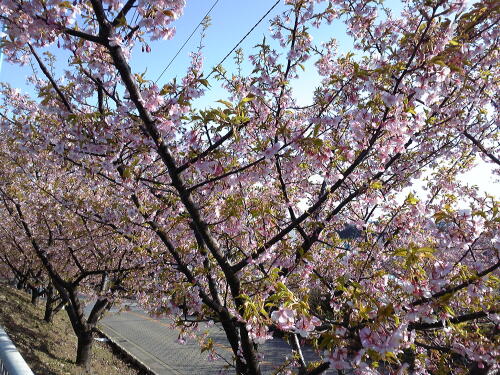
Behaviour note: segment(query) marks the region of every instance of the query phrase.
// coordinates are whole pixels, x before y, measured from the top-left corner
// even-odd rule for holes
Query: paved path
[[[206,352],[202,354],[198,343],[194,340],[188,340],[186,344],[182,345],[177,342],[178,333],[176,329],[171,328],[170,321],[166,319],[155,319],[150,317],[138,308],[132,307],[129,311],[117,312],[112,310],[100,323],[101,330],[120,346],[133,355],[158,375],[212,375],[219,374],[224,368],[224,360],[208,361]],[[272,339],[262,346],[262,351],[265,355],[262,368],[265,375],[274,373],[275,366],[283,362],[286,356],[291,356],[291,348],[283,339]],[[223,331],[215,325],[209,329],[209,335],[214,341],[217,348],[217,353],[229,360],[232,354]],[[317,355],[311,349],[304,349],[306,360],[318,360]],[[227,374],[233,374],[234,370],[229,370]],[[330,371],[325,374],[334,374],[334,371]]]

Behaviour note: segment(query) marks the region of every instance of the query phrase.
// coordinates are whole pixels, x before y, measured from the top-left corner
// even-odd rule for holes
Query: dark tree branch
[[[475,276],[468,280],[454,287],[449,288],[441,291],[432,295],[431,297],[423,298],[413,302],[410,306],[418,306],[431,301],[438,299],[438,298],[447,294],[452,294],[458,291],[467,287],[475,282],[480,278],[494,271],[500,267],[500,260],[497,263],[483,271],[479,273]]]
[[[117,15],[111,24],[115,27],[119,25],[121,21],[121,19],[125,18],[128,13],[132,8],[134,5],[136,1],[137,0],[128,0],[126,3]]]
[[[89,41],[99,44],[103,45],[104,43],[102,39],[100,37],[76,30],[68,28],[64,28],[63,30],[66,34],[80,38]]]
[[[205,150],[199,154],[189,160],[182,165],[176,168],[178,173],[183,171],[193,164],[205,157],[213,151],[220,147],[224,142],[232,137],[234,133],[234,128],[231,128],[228,132]],[[238,131],[241,129],[248,124],[248,121],[238,127]]]
[[[456,317],[449,319],[448,321],[453,324],[457,324],[479,319],[486,317],[490,314],[497,314],[500,310],[498,309],[493,309],[486,312],[482,311],[466,314]],[[439,329],[445,327],[446,323],[442,321],[431,323],[412,323],[408,325],[408,330],[420,330]]]
[[[492,161],[498,165],[500,165],[500,159],[487,150],[486,149],[481,143],[481,142],[474,137],[469,133],[465,130],[463,133],[465,137],[466,137],[484,154],[489,157]]]
[[[44,63],[38,55],[32,46],[28,42],[28,46],[32,54],[35,58],[40,68],[43,73],[47,78],[49,80],[60,99],[68,111],[72,113],[73,112],[72,108],[70,104],[62,92],[54,79],[46,67]]]

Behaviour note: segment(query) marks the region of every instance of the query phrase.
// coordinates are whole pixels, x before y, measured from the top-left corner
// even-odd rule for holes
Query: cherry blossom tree
[[[141,254],[135,242],[133,229],[126,233],[120,232],[108,223],[99,223],[98,212],[112,209],[112,200],[103,201],[93,189],[97,188],[96,183],[85,187],[80,185],[91,180],[74,177],[74,170],[66,169],[61,165],[57,169],[50,165],[50,156],[38,153],[35,159],[33,153],[23,153],[23,149],[11,144],[7,153],[3,148],[0,157],[2,165],[0,191],[3,206],[0,212],[2,219],[2,240],[4,251],[1,259],[14,268],[6,253],[13,249],[31,261],[29,272],[38,271],[26,281],[31,290],[43,279],[49,279],[46,289],[47,299],[44,319],[49,323],[54,313],[64,306],[78,340],[76,363],[89,369],[93,338],[97,322],[119,297],[131,291],[130,275],[139,278],[149,256]],[[88,216],[89,209],[85,209],[86,204],[94,205],[92,221]],[[91,299],[96,299],[92,307],[86,312],[85,307]],[[106,194],[106,189],[99,189],[100,193]],[[11,129],[11,135],[16,132]]]
[[[18,289],[26,289],[30,291],[32,298],[31,302],[36,305],[40,296],[43,292],[42,284],[45,285],[43,267],[31,253],[24,250],[16,240],[10,233],[2,233],[2,242],[5,244],[2,253],[0,255],[2,262],[7,269],[9,274],[13,275],[12,279],[14,279]],[[5,245],[7,244],[13,245],[10,247]]]
[[[251,73],[229,72],[219,65],[211,74],[230,97],[203,111],[193,104],[210,86],[203,69],[202,49],[193,53],[186,75],[160,87],[130,69],[136,45],[150,52],[150,41],[173,37],[172,22],[181,16],[185,1],[106,1],[48,2],[8,0],[0,6],[7,32],[2,44],[7,58],[14,63],[34,62],[39,73],[29,81],[41,100],[36,100],[4,86],[1,122],[7,143],[49,160],[53,170],[70,165],[78,182],[110,195],[117,204],[105,213],[86,199],[85,217],[149,248],[154,271],[137,282],[137,298],[152,312],[170,315],[181,323],[188,314],[195,317],[182,327],[181,338],[190,335],[199,321],[214,320],[221,324],[232,350],[237,374],[261,374],[259,346],[279,330],[292,341],[296,356],[280,368],[297,370],[302,374],[319,374],[330,368],[365,374],[394,373],[488,373],[498,360],[498,270],[499,264],[498,202],[456,178],[482,158],[498,173],[497,75],[499,7],[491,0],[472,3],[448,0],[406,1],[399,18],[377,0],[287,0],[287,11],[271,20],[271,41],[264,40],[248,57]],[[339,54],[335,38],[316,46],[310,35],[334,22],[343,22],[354,43],[353,52]],[[293,83],[307,67],[314,67],[322,79],[311,104],[304,106],[297,102]],[[44,59],[39,51],[55,42],[69,53],[67,68],[58,73],[53,66],[54,56]],[[307,363],[301,355],[299,335],[320,352],[321,362]],[[418,178],[426,182],[425,195],[410,191]],[[353,239],[340,236],[347,224],[358,228]],[[216,353],[209,339],[204,348]],[[131,228],[141,233],[130,238]]]
[[[16,237],[10,232],[6,230],[8,228],[2,228],[2,239],[3,247],[0,255],[2,267],[6,271],[2,273],[6,280],[14,280],[18,289],[27,289],[31,294],[31,302],[36,305],[40,296],[45,295],[45,303],[44,320],[49,323],[52,322],[53,317],[57,312],[61,310],[65,303],[54,289],[52,283],[39,259],[28,249],[23,248]],[[9,211],[10,207],[4,200],[4,207]]]

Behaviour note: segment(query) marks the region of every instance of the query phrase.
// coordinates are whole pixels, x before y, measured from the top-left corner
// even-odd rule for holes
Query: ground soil
[[[44,308],[44,301],[40,301],[39,305],[35,306],[30,303],[30,296],[26,293],[0,283],[0,324],[5,330],[23,357],[36,375],[81,375],[85,373],[73,363],[75,362],[77,341],[64,309],[55,315],[52,323],[47,323],[43,320]],[[93,348],[92,362],[90,374],[94,375],[141,375],[140,370],[136,369],[106,343],[95,341]]]

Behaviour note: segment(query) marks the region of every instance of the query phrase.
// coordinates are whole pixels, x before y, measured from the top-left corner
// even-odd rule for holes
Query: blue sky
[[[275,0],[256,0],[252,1],[240,0],[219,0],[210,15],[212,19],[212,24],[208,30],[204,44],[205,67],[210,67],[218,63],[270,7],[274,4]],[[153,49],[151,53],[140,52],[140,48],[135,50],[132,65],[134,71],[141,72],[147,68],[147,75],[149,79],[155,80],[209,9],[214,4],[215,0],[188,0],[184,11],[184,15],[175,22],[176,36],[171,40],[157,42],[152,44]],[[189,53],[197,48],[200,40],[198,30],[176,59],[172,65],[159,82],[160,85],[177,75],[183,74],[189,61]],[[9,64],[5,60],[0,75],[0,80],[9,83],[15,87],[26,88],[25,81],[31,70],[28,65],[22,68]],[[264,34],[268,34],[269,22],[270,17],[285,9],[285,5],[281,2],[266,19],[256,28],[252,34],[242,45],[244,49],[254,45],[260,40]],[[56,46],[52,46],[50,50],[58,55]]]
[[[152,53],[141,52],[140,45],[135,49],[131,60],[132,70],[140,73],[147,71],[146,78],[155,81],[210,8],[216,4],[210,14],[211,20],[211,25],[206,32],[206,36],[203,43],[205,47],[203,51],[205,74],[209,73],[221,60],[272,6],[277,0],[188,0],[183,14],[174,24],[177,33],[172,40],[158,41],[151,44]],[[308,31],[313,35],[313,43],[317,45],[334,37],[338,40],[339,51],[346,52],[351,49],[353,42],[351,38],[346,35],[345,26],[340,22],[335,22],[331,26],[325,25],[319,30],[312,28]],[[182,76],[185,72],[190,60],[189,53],[196,50],[200,40],[200,28],[182,50],[168,70],[162,77],[158,83],[160,87],[175,76]],[[252,32],[240,46],[247,56],[253,52],[252,48],[266,36],[270,41],[269,20],[288,8],[284,0],[280,0],[279,4],[270,13]],[[311,60],[306,63],[306,70],[298,82],[292,83],[297,90],[298,99],[301,104],[309,104],[311,100],[313,91],[319,80]],[[31,74],[31,69],[29,65],[24,67],[14,66],[4,61],[3,67],[0,73],[0,81],[7,82],[13,86],[29,92],[29,87],[25,84],[27,76]],[[206,98],[202,99],[199,104],[206,106],[211,104],[216,100],[224,97],[224,91],[218,89],[216,82],[212,81],[213,85]],[[57,67],[63,69],[66,62],[64,55],[53,45],[48,49],[59,58]],[[391,8],[394,12],[398,13],[402,6],[401,0],[386,0],[385,5]],[[224,62],[224,66],[230,73],[234,68],[232,56]]]
[[[206,36],[203,43],[205,47],[203,51],[205,74],[208,74],[271,7],[276,0],[219,0],[211,12],[211,25],[206,32]],[[172,40],[158,41],[151,44],[152,53],[141,52],[140,46],[135,49],[131,61],[133,71],[139,73],[147,71],[146,78],[155,81],[166,66],[216,0],[188,0],[182,17],[175,22],[176,34]],[[195,51],[200,41],[200,28],[186,45],[158,83],[160,87],[175,76],[182,76],[185,72],[190,60],[189,53]],[[266,35],[270,41],[269,20],[284,11],[287,7],[282,0],[272,11],[253,31],[240,47],[244,50],[246,56],[253,53],[252,49]],[[29,65],[22,67],[12,65],[4,61],[0,77],[0,81],[7,82],[13,86],[29,92],[29,88],[26,84],[26,77],[32,73]],[[348,51],[353,42],[345,33],[345,29],[342,24],[338,23],[328,27],[323,28],[319,31],[313,29],[315,43],[328,40],[333,36],[337,37],[341,51]],[[313,89],[319,79],[315,73],[314,69],[307,69],[300,81],[295,84],[301,86],[299,99],[304,102],[308,102],[312,96]],[[218,89],[216,82],[212,79],[213,86],[206,98],[201,101],[202,105],[207,105],[224,96],[224,92]],[[57,51],[57,47],[53,45],[48,49],[58,57],[57,68],[63,68],[66,61],[63,53]],[[226,70],[231,71],[233,66],[233,60],[231,56],[223,63]],[[400,2],[392,0],[395,4]]]
[[[211,12],[211,26],[207,29],[205,38],[203,42],[204,67],[205,75],[209,73],[273,5],[276,0],[256,0],[252,1],[238,0],[219,0]],[[152,54],[138,52],[133,63],[134,70],[143,71],[147,68],[147,77],[155,81],[166,66],[203,17],[215,2],[215,0],[188,0],[184,14],[176,23],[176,37],[170,41],[163,41],[152,44]],[[246,56],[254,52],[253,47],[262,41],[264,36],[270,41],[269,20],[288,8],[282,0],[240,45]],[[160,86],[175,76],[182,76],[189,63],[189,53],[197,49],[200,41],[199,29],[158,82]],[[313,89],[319,78],[313,69],[307,69],[301,80],[303,88],[309,88],[301,91],[303,102],[309,101],[312,96]],[[199,101],[202,106],[208,105],[225,96],[224,91],[219,89],[216,81],[211,79],[212,86],[206,96]],[[335,31],[331,28],[321,30],[321,37],[316,42],[329,40]],[[343,30],[342,34],[337,31],[337,35],[341,34],[340,41],[347,50],[352,43]],[[223,65],[228,72],[235,71],[232,56],[225,61]],[[149,64],[153,60],[157,64]]]
[[[206,32],[206,37],[203,43],[205,47],[203,51],[205,75],[222,59],[270,8],[276,0],[219,0],[211,12],[211,25]],[[155,81],[166,66],[216,0],[187,0],[184,15],[175,22],[176,36],[171,40],[152,43],[152,53],[141,52],[140,46],[134,50],[131,62],[133,71],[139,73],[147,71],[146,78]],[[319,30],[310,29],[315,45],[328,40],[333,36],[337,39],[340,52],[346,52],[351,49],[353,41],[346,34],[344,25],[338,21],[329,26],[323,27]],[[199,29],[157,84],[161,86],[174,77],[183,75],[190,61],[189,53],[196,50],[200,40]],[[299,104],[309,104],[312,97],[312,93],[319,80],[312,65],[313,61],[309,61],[306,66],[306,71],[298,81],[292,83],[298,96]],[[12,65],[4,61],[0,76],[0,80],[26,92],[32,92],[26,84],[26,77],[31,74],[31,66],[20,67]],[[265,36],[269,37],[269,20],[287,8],[282,0],[241,45],[246,56],[253,53],[252,48]],[[468,173],[466,178],[479,184],[481,188],[494,193],[494,183],[489,166],[481,162],[478,167]],[[224,91],[217,86],[217,82],[211,79],[212,86],[207,95],[197,102],[196,106],[201,108],[216,104],[215,101],[225,97]],[[66,61],[63,54],[54,45],[49,50],[59,58],[57,68],[63,68]],[[384,4],[398,14],[402,6],[400,0],[386,0]],[[224,64],[225,69],[231,72],[234,65],[232,58],[228,58]]]

